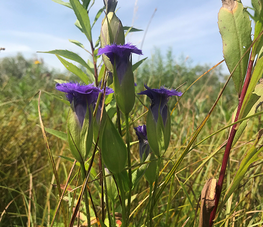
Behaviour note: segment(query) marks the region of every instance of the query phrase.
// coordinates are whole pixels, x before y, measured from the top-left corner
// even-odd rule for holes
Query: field
[[[123,91],[116,83],[116,72],[113,68],[113,84],[106,71],[109,63],[103,58],[105,65],[97,63],[99,57],[93,49],[94,68],[89,68],[85,62],[77,70],[72,66],[68,66],[69,72],[59,73],[46,67],[45,63],[24,58],[20,53],[16,57],[0,59],[0,132],[0,150],[2,154],[0,164],[0,226],[175,226],[263,226],[262,177],[262,85],[261,80],[263,64],[260,39],[263,32],[258,32],[247,47],[248,51],[241,49],[241,59],[231,53],[234,60],[227,58],[216,66],[204,65],[192,65],[189,59],[179,58],[169,49],[164,57],[157,48],[151,58],[132,65],[131,72],[136,83],[135,90],[135,100],[131,110],[125,112],[131,102],[120,98]],[[85,154],[81,153],[82,147],[76,143],[81,139],[76,134],[72,114],[77,113],[73,101],[70,106],[64,94],[55,89],[56,84],[62,84],[66,81],[85,83],[85,80],[93,82],[105,92],[100,91],[103,102],[98,101],[87,118],[89,107],[85,109],[83,129],[89,118],[89,128],[94,127],[91,132],[90,149],[86,148],[90,136],[85,136]],[[169,97],[167,118],[171,121],[167,147],[167,122],[160,120],[155,126],[151,125],[148,115],[152,112],[153,100],[139,94],[148,88],[143,85],[153,88],[166,87],[183,93],[174,97]],[[147,145],[151,155],[140,156],[141,142],[134,128],[144,124],[150,129],[157,127],[158,149],[153,142],[151,131],[147,131],[148,135]],[[58,58],[67,65],[65,57],[83,63],[74,54],[57,50]],[[222,73],[221,65],[227,63],[231,70],[230,74]],[[115,93],[105,98],[106,83]],[[98,109],[102,112],[98,129],[95,122]],[[121,147],[128,151],[128,157],[118,153]],[[75,13],[81,10],[75,0],[71,0],[72,7],[76,4]],[[243,77],[235,73],[246,68]],[[148,169],[153,180],[144,177]],[[105,111],[108,117],[103,128]],[[221,30],[223,41],[228,39]],[[114,141],[111,149],[107,150],[111,143],[110,139]],[[249,57],[248,50],[254,46]],[[156,163],[156,167],[150,168],[152,163]],[[157,117],[164,117],[159,111]],[[229,157],[223,155],[230,151]],[[123,157],[124,162],[118,161]],[[94,80],[90,72],[94,73]]]

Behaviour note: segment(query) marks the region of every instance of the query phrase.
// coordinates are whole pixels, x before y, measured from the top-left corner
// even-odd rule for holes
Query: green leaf
[[[72,7],[70,3],[69,2],[65,2],[61,0],[52,0],[52,1],[65,6],[72,9]]]
[[[263,147],[259,148],[261,149],[256,149],[255,143],[249,150],[245,157],[242,161],[238,170],[231,184],[224,197],[223,201],[220,206],[219,210],[221,210],[222,207],[226,202],[231,195],[238,187],[240,183],[248,169],[251,164],[257,160],[257,155],[263,151]]]
[[[74,61],[80,64],[86,68],[87,68],[87,73],[91,76],[93,76],[93,74],[92,70],[88,64],[77,54],[73,52],[66,50],[57,49],[55,50],[43,52],[41,53],[48,53],[58,55]]]
[[[69,81],[59,79],[55,79],[53,80],[57,83],[68,83]]]
[[[87,75],[79,68],[73,64],[67,61],[58,55],[56,55],[57,57],[66,68],[71,72],[80,78],[85,84],[89,84],[90,83]]]
[[[257,21],[255,26],[254,39],[254,40],[257,39],[257,40],[254,44],[252,50],[252,55],[254,59],[255,57],[260,51],[263,45],[263,38],[262,34],[261,37],[258,37],[263,30],[263,22],[261,21]]]
[[[70,39],[69,40],[70,42],[82,48],[83,49],[85,49],[84,45],[78,41]]]
[[[86,10],[88,8],[90,1],[91,0],[82,0],[83,4],[83,6]]]
[[[81,26],[79,21],[77,20],[76,19],[75,26],[83,33],[84,33]]]
[[[146,169],[148,168],[149,164],[146,162],[149,162],[151,157],[151,154],[149,154],[144,163],[140,163],[143,164],[136,170],[132,173],[132,186],[133,188],[136,187],[140,180],[144,174]]]
[[[98,80],[101,81],[105,72],[105,64],[103,64],[101,68],[99,73]]]
[[[128,26],[125,26],[123,27],[124,31],[126,30],[125,36],[129,35],[128,34],[128,33],[135,32],[144,31],[141,29],[139,29]]]
[[[77,18],[81,26],[82,30],[86,36],[87,38],[90,42],[92,41],[91,28],[90,23],[89,16],[86,9],[82,6],[78,0],[70,0],[70,2]]]
[[[58,156],[64,159],[73,163],[75,160],[75,159],[67,157],[67,156],[60,155]],[[76,165],[79,166],[80,166],[79,162],[77,162]]]
[[[139,61],[132,66],[132,70],[135,71],[147,58],[147,57]]]
[[[230,0],[225,0],[219,12],[218,17],[218,24],[222,39],[223,43],[223,51],[225,60],[227,65],[231,73],[239,61],[243,56],[251,44],[251,22],[247,13],[246,13],[240,0],[236,1]],[[237,67],[232,77],[234,82],[237,93],[240,94],[242,89],[243,83],[247,68],[249,54],[249,50]]]
[[[60,101],[69,106],[70,106],[70,105],[69,101],[65,100],[66,99],[60,98],[62,97],[52,93],[50,93],[46,91],[43,91],[44,93],[55,98]]]
[[[45,128],[45,131],[57,137],[58,138],[63,139],[61,140],[67,141],[67,134],[63,132],[48,128]]]
[[[257,84],[263,73],[263,57],[262,57],[258,59],[253,72],[248,88],[242,105],[239,116],[239,119],[243,118],[246,108],[249,103],[249,101],[251,97],[252,93],[254,90]]]
[[[104,10],[105,10],[105,6],[99,10],[96,15],[93,23],[91,27],[92,29],[93,27],[101,15]]]
[[[112,202],[114,202],[116,197],[118,196],[118,192],[115,181],[114,181],[113,177],[107,169],[105,167],[105,173],[107,173],[107,175],[105,177],[106,181],[107,189],[108,196]]]

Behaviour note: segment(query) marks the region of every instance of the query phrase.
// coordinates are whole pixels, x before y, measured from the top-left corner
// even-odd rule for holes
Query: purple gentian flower
[[[127,70],[128,66],[131,61],[131,53],[135,53],[141,55],[142,55],[142,51],[135,46],[128,43],[127,44],[121,45],[114,44],[105,46],[104,48],[100,48],[98,52],[98,56],[99,55],[105,54],[110,60],[113,66],[116,64],[116,71],[119,81],[120,85],[125,74]]]
[[[179,92],[174,89],[170,90],[166,89],[167,88],[162,87],[159,89],[152,89],[150,88],[146,85],[144,85],[147,90],[140,92],[139,95],[147,95],[151,100],[151,104],[150,109],[153,115],[155,122],[157,123],[159,112],[162,117],[164,126],[165,126],[167,117],[168,110],[167,103],[169,99],[170,96],[181,96],[183,92]]]
[[[150,148],[147,137],[146,125],[144,125],[140,126],[136,127],[138,128],[134,128],[139,141],[139,149],[140,157],[141,161],[145,161],[143,159],[147,158],[147,157],[149,154]]]
[[[79,122],[81,127],[82,127],[85,117],[87,109],[88,107],[89,109],[89,116],[91,116],[92,112],[91,108],[93,108],[93,106],[96,102],[98,97],[98,94],[104,91],[99,88],[94,86],[94,84],[84,85],[80,85],[79,83],[67,82],[69,83],[56,84],[56,89],[60,91],[65,92],[68,100],[71,104],[75,113],[76,113]]]

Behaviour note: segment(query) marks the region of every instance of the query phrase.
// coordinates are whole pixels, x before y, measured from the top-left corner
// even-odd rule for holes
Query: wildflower
[[[112,65],[116,64],[116,70],[119,81],[119,83],[122,83],[123,77],[124,77],[128,67],[131,62],[131,53],[142,55],[142,51],[135,46],[128,43],[127,44],[121,45],[114,44],[106,46],[103,48],[99,49],[98,54],[99,55],[105,54],[110,60]]]
[[[148,142],[147,135],[146,125],[144,125],[140,126],[136,127],[138,128],[134,128],[139,141],[139,146],[140,158],[141,162],[143,162],[147,159],[148,160],[150,160],[150,162],[144,173],[144,175],[146,179],[149,183],[153,183],[155,181],[156,175],[157,161],[154,155],[154,154],[151,153],[151,150]],[[151,155],[151,157],[148,157],[148,155]]]
[[[61,91],[66,93],[66,96],[69,102],[71,103],[73,110],[76,114],[78,118],[81,127],[82,127],[85,117],[87,109],[88,107],[89,109],[89,115],[91,116],[92,111],[93,107],[97,100],[98,96],[98,94],[103,91],[97,87],[96,86],[95,88],[93,84],[85,85],[81,85],[77,83],[69,82],[67,83],[57,84],[56,87],[57,90]]]
[[[98,88],[92,84],[86,85],[81,85],[77,83],[69,82],[67,83],[57,84],[56,89],[60,91],[65,92],[68,100],[71,104],[72,109],[69,113],[67,124],[67,135],[70,149],[72,154],[76,160],[83,164],[86,159],[89,152],[92,144],[93,134],[93,123],[92,125],[93,118],[92,114],[93,106],[96,103],[98,95],[102,90]]]
[[[169,99],[169,97],[174,96],[180,96],[183,94],[182,93],[175,90],[169,90],[163,87],[162,87],[159,89],[152,89],[150,88],[146,85],[144,85],[147,90],[143,91],[137,94],[143,95],[147,95],[151,100],[151,104],[150,109],[154,117],[155,122],[157,123],[159,114],[160,114],[163,120],[163,124],[165,125],[166,124],[168,109],[167,103]]]
[[[165,152],[168,147],[170,138],[171,130],[171,126],[170,113],[167,104],[169,97],[174,96],[180,96],[183,94],[175,90],[169,90],[163,87],[159,89],[152,89],[145,85],[146,90],[139,93],[141,95],[147,95],[151,99],[151,103],[150,110],[147,117],[147,123],[146,123],[148,131],[148,138],[149,144],[154,153],[160,158],[161,152]]]
[[[104,48],[99,49],[98,54],[99,55],[105,54],[109,59],[112,66],[113,77],[114,89],[117,103],[120,109],[124,114],[128,114],[134,106],[135,97],[134,78],[132,69],[131,54],[134,53],[142,55],[142,51],[137,48],[133,45],[129,44],[121,45],[113,44],[104,47]],[[107,69],[111,71],[110,67]]]
[[[34,64],[37,65],[41,64],[41,62],[37,60],[36,61],[35,59]]]

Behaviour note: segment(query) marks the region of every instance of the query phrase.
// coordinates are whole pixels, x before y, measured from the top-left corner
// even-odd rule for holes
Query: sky
[[[176,60],[183,55],[191,61],[192,65],[199,64],[205,64],[214,65],[223,59],[222,46],[222,42],[217,23],[217,18],[218,12],[222,4],[220,0],[205,0],[201,1],[191,0],[186,1],[172,0],[118,0],[117,15],[125,26],[132,26],[144,30],[143,32],[132,33],[128,35],[126,41],[131,43],[142,49],[143,53],[143,57],[150,57],[154,54],[155,48],[158,48],[164,56],[170,47]],[[77,46],[68,41],[69,39],[79,41],[89,50],[89,44],[84,34],[80,32],[75,25],[76,17],[73,11],[69,8],[61,5],[51,0],[0,0],[0,47],[4,47],[5,51],[0,51],[0,58],[11,56],[15,56],[18,52],[23,54],[26,58],[41,59],[51,68],[55,68],[63,71],[64,67],[56,57],[51,54],[37,53],[39,51],[47,51],[57,49],[66,49],[74,52],[78,54],[85,60],[90,58],[89,54]],[[90,19],[92,23],[98,10],[103,7],[103,0],[96,0],[94,5],[90,11]],[[102,14],[92,31],[94,43],[97,39],[100,31],[101,22],[104,16]],[[249,0],[242,1],[245,6],[251,5]]]

